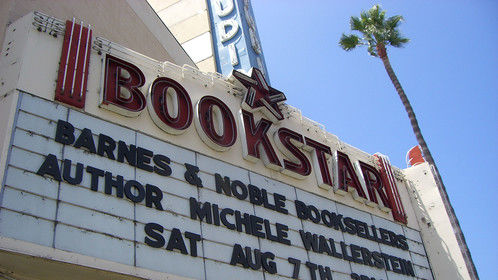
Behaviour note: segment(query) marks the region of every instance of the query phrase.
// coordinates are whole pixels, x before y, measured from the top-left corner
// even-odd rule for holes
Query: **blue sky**
[[[389,156],[393,164],[402,168],[406,167],[405,156],[408,149],[417,144],[405,111],[385,71],[380,59],[369,56],[365,48],[346,53],[337,45],[342,32],[349,33],[349,17],[380,3],[389,16],[400,14],[405,18],[400,31],[412,41],[403,49],[388,48],[388,53],[393,67],[414,109],[423,133],[442,176],[451,201],[459,220],[481,279],[493,279],[498,272],[498,243],[496,233],[498,229],[498,207],[496,201],[498,194],[497,172],[498,152],[498,2],[490,0],[466,1],[343,1],[251,0],[272,86],[286,94],[288,103],[302,110],[304,115],[325,125],[326,129],[348,143],[370,153],[380,152]]]

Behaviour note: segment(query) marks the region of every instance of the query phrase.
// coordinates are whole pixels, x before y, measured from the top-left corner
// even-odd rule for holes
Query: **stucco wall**
[[[169,31],[162,23],[145,0],[141,1],[132,0],[133,8],[126,0],[109,0],[105,1],[83,0],[39,0],[35,1],[25,0],[2,0],[0,4],[0,42],[3,42],[5,31],[8,25],[23,16],[33,11],[38,11],[63,20],[70,20],[74,18],[92,26],[94,35],[104,37],[119,44],[160,61],[170,61],[181,65],[186,64],[195,65],[185,53],[174,48],[175,40]],[[166,44],[170,45],[167,51]]]
[[[147,0],[151,6],[177,39],[200,69],[205,72],[216,72],[211,36],[211,29],[209,21],[209,15],[206,0],[184,0],[186,1],[174,0],[165,1],[159,0]]]
[[[404,174],[410,182],[413,205],[420,225],[420,229],[429,258],[435,279],[471,279],[463,258],[454,232],[444,206],[433,175],[427,162],[405,169]]]

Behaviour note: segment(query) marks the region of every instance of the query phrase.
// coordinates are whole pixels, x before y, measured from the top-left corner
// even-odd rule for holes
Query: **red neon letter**
[[[349,158],[347,155],[338,151],[337,156],[338,166],[337,164],[338,172],[339,188],[347,192],[349,186],[357,191],[357,195],[362,198],[367,199],[365,194],[356,174]]]
[[[319,187],[327,189],[331,187],[333,184],[331,176],[329,167],[327,161],[327,155],[331,156],[331,151],[329,147],[306,137],[306,146],[313,148],[315,151],[315,153],[312,152],[312,159],[315,170],[317,180]]]
[[[260,158],[262,150],[263,161],[267,167],[277,170],[281,170],[281,165],[278,157],[266,133],[269,129],[272,123],[272,122],[263,118],[255,126],[254,122],[254,118],[253,114],[244,110],[241,110],[241,116],[242,120],[240,130],[244,142],[243,149],[243,154],[246,159],[254,162]]]
[[[237,138],[237,134],[235,120],[230,110],[227,105],[217,98],[213,96],[204,96],[197,104],[196,112],[197,116],[195,119],[196,128],[201,138],[207,145],[216,150],[221,151],[227,150],[229,148],[234,144]]]
[[[162,129],[171,134],[181,134],[189,127],[192,121],[193,112],[191,100],[186,90],[177,82],[169,78],[161,77],[154,81],[151,87],[149,96],[150,100],[149,105],[149,112],[154,122]],[[170,114],[169,110],[174,111]]]
[[[139,89],[145,82],[145,77],[141,70],[133,64],[117,58],[110,55],[106,55],[106,64],[104,85],[101,106],[126,116],[138,116],[145,107],[146,105],[146,101],[145,97]]]
[[[280,151],[294,161],[283,160],[284,165],[284,169],[282,172],[288,175],[296,177],[302,179],[307,176],[311,173],[311,165],[308,159],[304,153],[298,148],[304,146],[304,140],[303,136],[289,129],[285,128],[280,128],[275,135],[275,142]]]
[[[88,75],[88,69],[91,51],[92,35],[92,31],[88,28],[71,21],[66,21],[66,29],[62,49],[57,81],[55,99],[61,102],[80,108],[84,108],[86,95]]]
[[[400,195],[397,188],[396,179],[390,163],[388,157],[378,153],[373,156],[375,156],[379,163],[381,170],[380,174],[384,185],[385,186],[387,195],[389,199],[389,204],[392,211],[393,217],[395,220],[407,224],[407,218]]]
[[[367,164],[360,161],[360,165],[365,182],[369,196],[370,200],[378,204],[378,201],[376,193],[378,193],[385,207],[391,207],[388,200],[382,181],[380,173],[373,167]]]

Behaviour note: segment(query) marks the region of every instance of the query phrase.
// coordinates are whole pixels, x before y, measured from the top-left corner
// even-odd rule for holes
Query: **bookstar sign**
[[[372,160],[353,160],[346,150],[339,151],[323,138],[299,128],[288,111],[285,94],[270,86],[261,71],[254,68],[248,73],[234,70],[229,78],[203,74],[194,69],[183,68],[167,63],[158,68],[154,61],[101,38],[92,39],[92,30],[69,20],[65,25],[56,82],[50,94],[55,101],[43,99],[28,90],[19,93],[10,154],[6,169],[4,193],[1,204],[0,235],[125,264],[197,279],[209,277],[251,279],[262,278],[264,274],[287,278],[332,279],[333,273],[341,273],[352,279],[385,279],[389,276],[410,278],[421,275],[427,261],[419,233],[407,226],[407,217],[388,158],[377,153]],[[359,202],[391,214],[397,223],[342,204],[340,198],[349,193]],[[340,196],[336,202],[286,183],[286,179],[301,182],[314,182],[323,192],[332,191]],[[40,233],[35,239],[21,229],[8,230],[1,223],[26,224]],[[62,40],[46,36],[37,38],[40,49],[48,37],[51,45]],[[42,211],[31,211],[24,201],[30,201]],[[283,178],[280,182],[262,174],[274,173]],[[119,119],[121,125],[113,124],[113,118]],[[136,121],[143,126],[126,125]],[[195,145],[184,145],[186,141],[193,141]]]
[[[149,114],[156,125],[167,133],[176,135],[181,134],[194,122],[199,136],[207,146],[218,151],[229,150],[235,143],[239,132],[241,136],[244,159],[254,162],[262,160],[266,167],[297,178],[309,176],[313,169],[319,186],[323,188],[330,188],[333,184],[331,169],[338,169],[338,190],[347,192],[350,187],[360,199],[379,204],[379,197],[383,206],[392,209],[394,218],[399,221],[406,223],[406,218],[390,166],[384,157],[378,156],[380,171],[368,164],[360,162],[361,174],[357,174],[347,154],[337,152],[335,167],[329,166],[328,158],[332,157],[332,149],[325,144],[316,141],[286,127],[279,127],[273,136],[268,133],[272,126],[276,126],[284,117],[279,106],[286,100],[285,95],[267,84],[261,72],[253,68],[250,76],[233,69],[231,80],[245,92],[240,109],[236,118],[230,108],[220,99],[214,96],[207,95],[201,98],[194,107],[188,92],[180,83],[170,77],[156,77],[150,85],[148,92],[144,93],[141,89],[152,78],[146,78],[141,69],[132,63],[108,54],[104,58],[103,80],[100,107],[130,117],[136,117],[147,107]],[[59,68],[57,100],[80,108],[84,107],[86,77],[85,67],[88,62],[88,46],[91,34],[79,25],[68,21],[66,25],[66,34]],[[294,160],[281,159],[268,137],[272,137],[278,149],[283,154]],[[254,116],[255,111],[261,111],[264,116],[257,122]],[[368,197],[360,183],[359,176],[363,178],[368,193]],[[304,154],[303,150],[309,151],[312,155],[312,161]],[[81,90],[79,94],[74,94],[74,85]],[[68,69],[78,69],[67,74]],[[110,147],[116,147],[115,143],[111,142]],[[64,81],[70,79],[64,88]],[[77,63],[83,64],[75,67]]]

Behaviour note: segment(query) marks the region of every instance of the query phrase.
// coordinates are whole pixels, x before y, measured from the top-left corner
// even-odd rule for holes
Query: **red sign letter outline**
[[[235,119],[227,105],[217,98],[213,96],[204,96],[197,103],[195,112],[196,116],[195,121],[195,125],[198,133],[202,140],[210,147],[218,151],[224,151],[229,149],[235,142],[237,138],[237,131]]]
[[[304,137],[300,134],[287,128],[281,127],[274,135],[274,140],[278,149],[287,157],[292,160],[290,161],[283,159],[284,166],[283,173],[288,175],[299,179],[303,179],[307,177],[311,172],[311,164],[306,155],[302,152],[300,148],[304,146]]]
[[[239,128],[242,141],[243,155],[245,159],[254,162],[261,158],[267,167],[278,171],[282,169],[282,166],[278,157],[268,137],[267,133],[272,124],[270,121],[262,118],[256,125],[253,114],[244,110],[240,110],[240,123]]]
[[[66,21],[66,30],[62,48],[61,56],[58,73],[56,89],[55,100],[80,108],[84,108],[87,87],[88,73],[92,39],[92,31],[88,28],[70,21]]]
[[[232,70],[232,76],[244,86],[247,90],[241,107],[246,110],[253,112],[263,109],[262,112],[267,117],[274,123],[284,119],[281,111],[278,105],[286,100],[285,94],[269,86],[260,70],[252,67],[250,77],[236,70]]]
[[[155,124],[168,133],[173,134],[182,134],[190,125],[192,123],[193,115],[192,103],[188,93],[182,85],[172,79],[164,77],[159,77],[151,84],[150,91],[148,98],[148,110],[151,117]]]
[[[105,73],[103,89],[100,106],[123,115],[131,117],[137,117],[146,106],[146,99],[139,88],[145,84],[145,77],[142,71],[136,66],[128,62],[107,54],[105,60]]]

